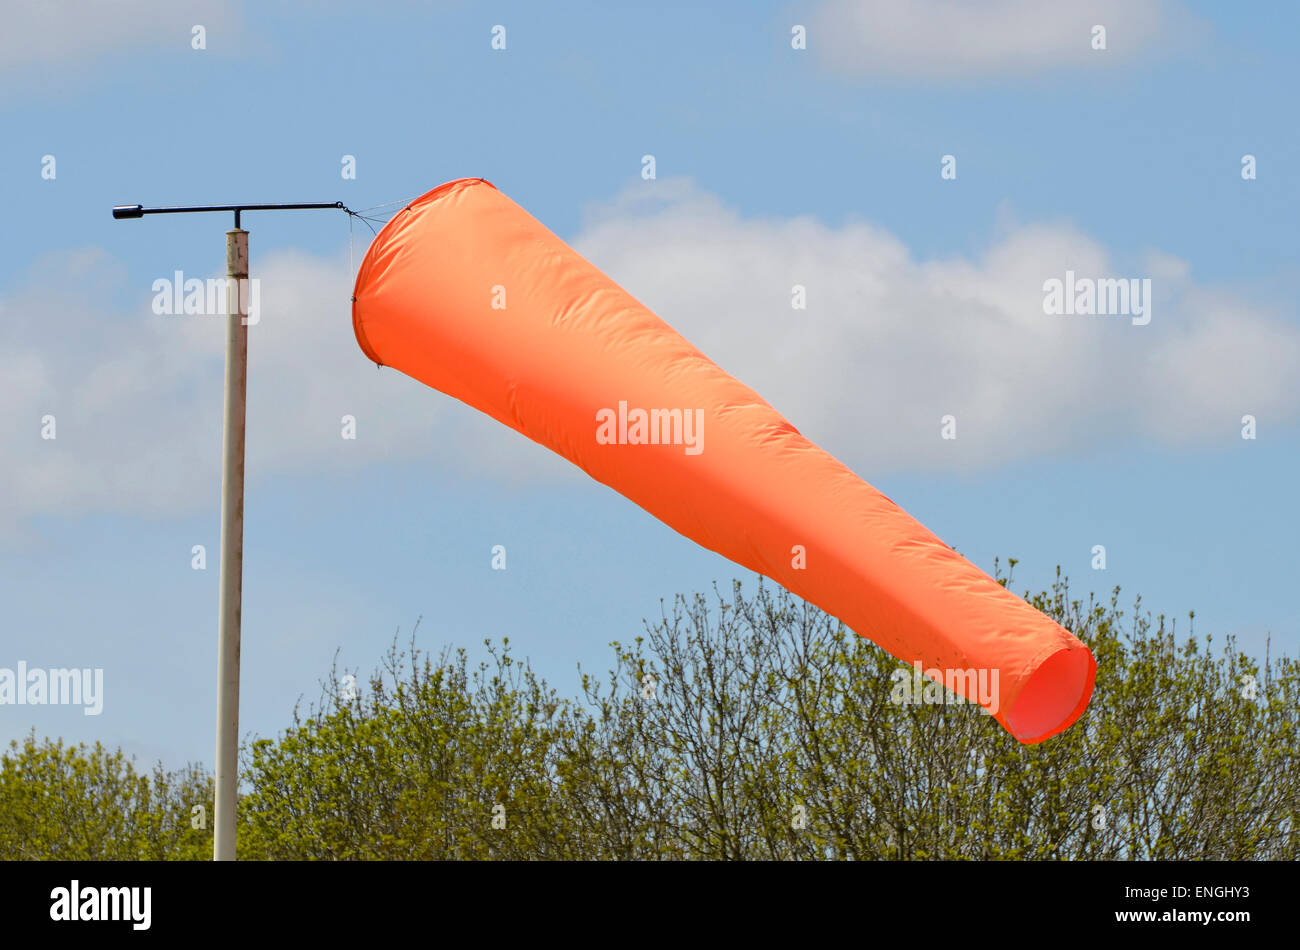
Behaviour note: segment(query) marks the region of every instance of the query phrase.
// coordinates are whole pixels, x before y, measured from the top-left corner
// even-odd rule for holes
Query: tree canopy
[[[633,641],[612,643],[612,660],[601,676],[580,670],[573,695],[562,695],[515,656],[510,642],[485,642],[487,660],[471,666],[465,649],[429,653],[419,646],[419,624],[362,685],[335,667],[322,682],[322,697],[277,736],[253,740],[243,748],[238,853],[246,859],[1293,859],[1300,857],[1300,669],[1288,656],[1254,658],[1210,637],[1176,636],[1174,622],[1120,606],[1117,588],[1106,601],[1073,599],[1059,569],[1053,588],[1026,598],[1089,644],[1099,664],[1092,704],[1075,727],[1039,745],[1021,746],[973,703],[900,703],[901,663],[826,614],[767,583],[675,597]],[[0,858],[207,859],[211,852],[212,782],[201,766],[144,774],[119,753],[32,737],[0,758]]]

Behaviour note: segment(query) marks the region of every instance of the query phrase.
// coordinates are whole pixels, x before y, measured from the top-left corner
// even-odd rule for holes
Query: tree
[[[120,750],[108,753],[101,744],[66,746],[59,740],[38,741],[33,733],[20,744],[15,740],[0,761],[0,859],[125,860],[199,859],[211,857],[210,818],[213,806],[213,782],[197,764],[170,773],[158,765],[150,775],[140,774]]]
[[[1089,644],[1098,660],[1097,684],[1089,710],[1068,732],[1035,746],[1021,746],[975,704],[896,702],[899,662],[821,611],[767,584],[674,598],[631,644],[612,643],[613,662],[602,677],[579,670],[577,694],[564,698],[512,655],[509,641],[487,645],[489,659],[471,669],[463,649],[432,656],[416,646],[418,623],[406,651],[394,646],[360,691],[334,667],[323,682],[321,699],[279,735],[245,745],[238,853],[245,858],[375,859],[1293,859],[1300,857],[1300,670],[1290,657],[1256,659],[1192,633],[1180,639],[1171,620],[1119,609],[1117,588],[1106,602],[1073,600],[1059,570],[1053,588],[1026,598]],[[117,755],[32,740],[5,759],[0,781],[0,856],[209,857],[210,835],[186,830],[190,804],[211,801],[211,782],[201,770],[140,776]]]

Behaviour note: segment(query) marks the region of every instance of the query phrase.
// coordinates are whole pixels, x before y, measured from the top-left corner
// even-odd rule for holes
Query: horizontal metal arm
[[[328,203],[255,204],[145,208],[141,205],[133,205],[113,206],[112,211],[113,219],[135,219],[148,214],[206,212],[235,212],[235,228],[240,227],[240,212],[245,211],[328,209],[338,209],[353,213],[340,201]]]

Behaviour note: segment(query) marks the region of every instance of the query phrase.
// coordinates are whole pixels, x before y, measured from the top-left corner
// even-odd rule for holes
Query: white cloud
[[[0,69],[39,64],[83,61],[110,52],[134,52],[144,47],[170,47],[182,52],[190,49],[192,26],[201,24],[208,31],[211,48],[220,48],[213,40],[223,32],[230,34],[240,30],[240,3],[235,0],[202,0],[180,4],[172,0],[5,0],[0,38]]]
[[[127,289],[122,267],[97,248],[50,255],[34,268],[27,287],[0,302],[0,455],[0,533],[29,516],[107,511],[169,515],[212,504],[219,496],[224,354],[223,316],[156,316],[151,310],[153,276]],[[250,329],[247,464],[250,484],[268,475],[355,470],[384,461],[427,459],[442,467],[511,478],[516,470],[545,475],[566,465],[492,420],[390,369],[377,369],[360,351],[352,332],[347,257],[325,258],[283,251],[254,261],[254,274],[261,282],[261,319]],[[357,439],[341,438],[341,417],[356,416]],[[41,439],[41,418],[55,415],[56,439]],[[125,308],[104,303],[123,292],[135,304]],[[186,272],[186,278],[217,276]]]
[[[979,3],[964,0],[824,0],[810,19],[808,45],[834,71],[850,75],[950,78],[1028,74],[1052,68],[1115,63],[1180,43],[1199,27],[1177,0],[988,0]],[[1092,29],[1096,24],[1106,28],[1107,50],[1092,50]]]
[[[1186,263],[1157,251],[1133,264],[1114,261],[1103,246],[1063,224],[1012,225],[978,257],[920,261],[894,235],[864,222],[831,228],[811,218],[745,219],[687,182],[663,180],[630,191],[594,215],[573,245],[728,371],[758,391],[802,432],[867,477],[901,469],[974,470],[1031,457],[1076,454],[1134,439],[1168,445],[1232,443],[1242,414],[1256,414],[1263,430],[1300,418],[1300,391],[1291,380],[1300,359],[1300,329],[1245,301],[1195,282]],[[156,317],[150,310],[152,276],[127,289],[124,270],[100,250],[57,254],[32,270],[28,286],[0,302],[0,527],[12,527],[31,515],[110,511],[169,514],[211,505],[218,496],[223,352],[221,317]],[[349,471],[396,460],[511,479],[582,478],[576,469],[502,425],[390,369],[378,370],[363,357],[352,336],[347,258],[275,252],[253,262],[262,283],[262,319],[250,334],[249,484],[268,475]],[[1068,269],[1082,276],[1152,277],[1155,300],[1151,324],[1134,327],[1126,317],[1044,315],[1042,283]],[[957,442],[939,439],[941,415],[958,417]],[[40,417],[56,414],[58,439],[40,439]],[[357,441],[339,437],[344,413],[358,419]],[[791,309],[792,285],[807,287],[808,310]],[[114,309],[104,302],[117,296],[132,302]]]
[[[1011,226],[976,259],[917,260],[895,236],[865,222],[832,229],[812,219],[745,219],[685,182],[662,181],[637,189],[592,219],[574,246],[731,373],[757,390],[801,431],[864,474],[907,468],[979,468],[1034,456],[1081,452],[1130,437],[1170,445],[1234,440],[1241,415],[1251,412],[1276,424],[1300,417],[1300,392],[1289,368],[1300,364],[1300,330],[1251,304],[1193,282],[1187,263],[1157,252],[1135,262],[1116,262],[1102,245],[1066,225]],[[1082,276],[1152,278],[1153,318],[1146,327],[1119,316],[1049,316],[1043,313],[1043,283],[1071,269]],[[939,419],[947,413],[958,417],[958,441],[939,440]],[[807,287],[808,310],[791,309],[791,287]]]

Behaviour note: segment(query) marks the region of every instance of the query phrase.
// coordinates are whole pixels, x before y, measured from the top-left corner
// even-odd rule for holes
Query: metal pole
[[[236,804],[238,780],[238,743],[244,487],[247,359],[247,326],[248,232],[241,229],[236,211],[235,229],[227,232],[227,322],[223,449],[222,506],[218,668],[217,724],[213,860],[234,860],[236,855]]]
[[[220,591],[218,622],[218,679],[213,860],[234,860],[236,855],[236,805],[238,782],[238,745],[246,399],[247,366],[248,260],[248,233],[241,228],[241,211],[338,209],[354,215],[343,203],[253,204],[147,208],[140,204],[113,206],[113,219],[135,219],[152,214],[234,211],[234,229],[227,232],[227,340],[224,411]]]

